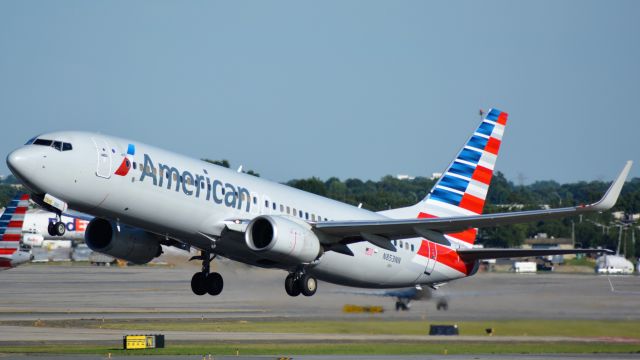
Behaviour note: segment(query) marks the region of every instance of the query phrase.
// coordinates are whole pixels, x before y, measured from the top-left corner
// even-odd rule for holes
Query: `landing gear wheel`
[[[290,274],[286,277],[285,282],[285,290],[288,295],[294,297],[300,295],[301,291],[300,287],[299,287],[294,275],[295,274]]]
[[[314,295],[317,289],[317,280],[313,277],[306,274],[304,274],[298,279],[297,284],[298,282],[298,287],[303,295],[308,297]]]
[[[207,279],[204,273],[200,272],[193,274],[193,276],[191,282],[191,287],[194,294],[201,296],[207,293]]]
[[[64,235],[66,231],[66,227],[64,223],[59,221],[53,225],[55,236],[62,236]]]
[[[221,292],[223,288],[223,279],[222,277],[219,273],[215,272],[214,273],[210,273],[206,278],[206,292],[213,296],[219,295]]]
[[[54,224],[53,222],[49,222],[47,229],[50,236],[55,236]]]

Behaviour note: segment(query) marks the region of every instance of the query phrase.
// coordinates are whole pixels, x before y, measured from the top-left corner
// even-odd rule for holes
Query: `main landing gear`
[[[203,260],[202,271],[194,274],[191,281],[191,287],[194,294],[201,296],[207,293],[213,296],[218,295],[222,292],[224,282],[222,276],[216,272],[210,273],[210,262],[215,258],[215,254],[211,256],[210,252],[203,252],[202,255],[192,257],[191,260]]]
[[[303,272],[297,272],[295,273],[291,273],[286,277],[285,282],[285,290],[288,295],[294,297],[302,294],[305,296],[311,296],[315,294],[317,289],[317,280],[313,277]]]

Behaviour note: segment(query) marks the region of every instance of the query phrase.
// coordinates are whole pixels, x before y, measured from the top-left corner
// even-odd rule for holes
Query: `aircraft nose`
[[[20,179],[24,180],[28,178],[30,172],[29,169],[33,167],[38,154],[34,153],[32,148],[23,147],[13,151],[7,157],[6,161],[8,166],[10,170],[14,175]]]
[[[18,149],[8,154],[6,161],[8,166],[12,173],[16,174],[21,172],[19,171],[24,168],[24,163],[27,161],[24,153],[23,149]]]

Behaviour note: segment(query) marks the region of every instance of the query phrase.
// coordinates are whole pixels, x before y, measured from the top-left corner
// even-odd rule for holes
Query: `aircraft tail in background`
[[[24,219],[29,203],[29,194],[18,194],[8,205],[0,218],[0,270],[5,269],[12,268],[31,259],[31,254],[25,251],[21,250],[22,234],[22,230]]]

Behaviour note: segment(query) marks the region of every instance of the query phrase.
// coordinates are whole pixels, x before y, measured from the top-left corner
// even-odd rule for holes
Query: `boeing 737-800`
[[[255,266],[282,269],[290,273],[284,281],[288,295],[313,295],[318,287],[316,279],[349,286],[373,288],[394,288],[421,285],[434,286],[474,274],[481,259],[575,253],[591,253],[604,251],[593,249],[562,250],[472,249],[478,228],[561,217],[609,209],[615,204],[631,166],[629,161],[603,198],[595,204],[556,209],[482,215],[482,213],[507,119],[507,113],[491,109],[424,200],[410,207],[378,212],[363,209],[130,140],[89,132],[56,132],[39,135],[8,155],[7,162],[11,171],[31,191],[34,202],[61,215],[67,208],[95,216],[86,229],[85,240],[90,249],[135,263],[144,264],[161,254],[161,244],[201,249],[202,271],[194,274],[191,283],[193,293],[218,295],[223,289],[223,276],[209,270],[210,261],[217,255]],[[64,224],[59,223],[53,228],[64,230]]]

